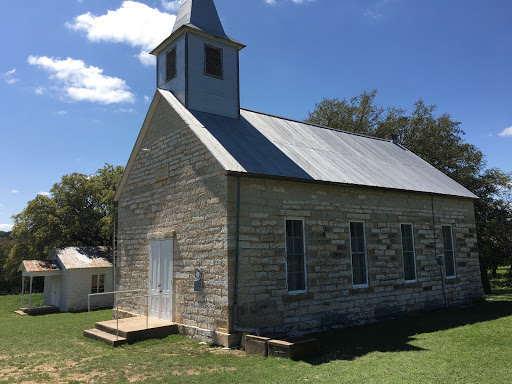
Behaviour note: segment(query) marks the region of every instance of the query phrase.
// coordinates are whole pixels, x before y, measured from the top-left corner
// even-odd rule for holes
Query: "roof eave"
[[[396,188],[392,188],[373,185],[355,184],[346,183],[315,179],[309,179],[286,176],[257,173],[235,171],[231,170],[226,170],[226,176],[235,176],[264,179],[277,180],[315,184],[321,184],[341,186],[347,187],[366,188],[391,191],[399,192],[412,193],[443,196],[450,197],[471,199],[473,200],[480,198],[468,190],[470,195],[460,195],[416,190],[412,190]]]
[[[175,40],[184,33],[188,31],[192,32],[204,37],[209,38],[220,41],[226,44],[234,47],[241,50],[247,46],[233,39],[229,39],[224,37],[220,37],[190,26],[188,25],[183,25],[175,31],[154,49],[149,53],[152,55],[157,56],[161,51]]]

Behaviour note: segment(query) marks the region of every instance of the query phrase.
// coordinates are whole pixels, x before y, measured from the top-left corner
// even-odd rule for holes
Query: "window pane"
[[[100,293],[104,292],[105,276],[105,274],[104,274],[97,276],[99,277],[98,284],[98,293]]]
[[[354,285],[358,285],[365,284],[367,283],[366,278],[366,269],[365,254],[363,253],[353,253],[353,257],[352,259],[353,265]]]
[[[366,254],[364,234],[364,224],[360,222],[351,222],[350,225],[351,249],[352,255],[352,262],[353,284],[356,285],[360,285],[367,284],[367,277]]]
[[[93,273],[92,278],[91,289],[91,293],[98,293],[97,288],[98,290],[98,275],[94,275]]]
[[[448,277],[455,276],[455,270],[453,256],[453,252],[451,251],[445,251],[444,253],[445,257],[446,273],[446,274]]]
[[[442,228],[444,249],[445,263],[446,277],[455,277],[455,263],[453,246],[452,231],[450,226],[443,226]]]
[[[451,227],[449,226],[443,226],[442,229],[443,233],[443,237],[444,249],[447,250],[452,250],[452,244],[451,231]]]
[[[303,225],[303,220],[286,220],[286,248],[287,278],[288,291],[294,291],[305,290],[305,261],[304,248]]]
[[[302,255],[303,253],[303,241],[302,237],[296,237],[293,239],[294,247],[294,252],[292,253]]]
[[[401,227],[402,238],[403,260],[405,280],[416,280],[415,262],[414,245],[412,224],[402,224]]]

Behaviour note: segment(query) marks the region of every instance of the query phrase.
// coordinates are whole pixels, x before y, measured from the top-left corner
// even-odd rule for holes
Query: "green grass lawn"
[[[295,383],[299,382],[336,383],[512,383],[512,294],[506,275],[494,282],[496,292],[489,300],[474,307],[436,311],[428,314],[346,329],[334,330],[318,335],[322,348],[321,355],[306,361],[293,361],[277,358],[263,358],[247,355],[242,351],[218,349],[177,335],[160,340],[154,340],[113,348],[101,342],[82,338],[82,332],[87,326],[87,313],[73,314],[57,314],[35,317],[14,315],[12,311],[19,307],[19,296],[0,296],[0,382],[103,383],[145,382],[164,383]],[[106,320],[112,315],[110,310],[92,312],[92,321]],[[41,300],[41,295],[35,295],[33,301]]]

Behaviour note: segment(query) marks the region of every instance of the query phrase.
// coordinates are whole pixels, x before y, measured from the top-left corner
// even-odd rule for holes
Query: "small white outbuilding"
[[[22,262],[19,269],[22,273],[22,286],[24,291],[25,277],[29,277],[31,290],[33,277],[39,277],[44,276],[44,298],[43,305],[57,307],[63,312],[87,310],[88,304],[88,294],[95,293],[109,292],[113,290],[113,271],[111,259],[111,250],[107,247],[60,247],[52,250],[45,261],[35,260],[26,260]],[[113,295],[91,297],[91,308],[106,307],[113,306]],[[24,292],[22,292],[22,308],[23,306],[23,298]],[[31,303],[29,297],[29,308]]]

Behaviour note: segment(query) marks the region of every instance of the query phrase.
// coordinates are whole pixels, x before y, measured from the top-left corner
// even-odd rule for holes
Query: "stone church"
[[[157,59],[157,89],[127,165],[115,198],[117,206],[116,290],[140,289],[153,295],[149,305],[149,315],[178,323],[180,332],[227,346],[237,345],[243,332],[261,334],[268,332],[305,333],[335,325],[343,326],[382,319],[388,316],[468,303],[482,299],[473,202],[475,195],[396,142],[346,132],[240,108],[239,53],[246,46],[226,35],[212,0],[183,0],[172,34],[151,52]],[[145,305],[127,300],[120,302],[125,316],[145,314]]]

